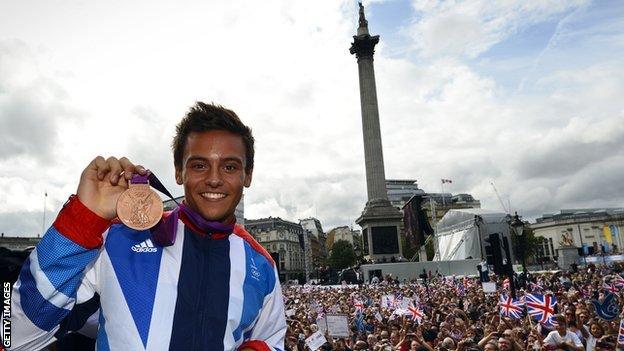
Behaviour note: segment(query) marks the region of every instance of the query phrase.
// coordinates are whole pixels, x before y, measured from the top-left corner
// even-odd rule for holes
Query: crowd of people
[[[478,277],[446,277],[435,275],[401,282],[388,275],[375,284],[332,286],[284,286],[283,290],[288,326],[286,338],[286,350],[308,351],[305,340],[322,328],[325,315],[340,314],[348,316],[350,337],[332,337],[325,331],[326,342],[320,350],[429,351],[458,351],[581,350],[624,350],[624,345],[617,343],[624,302],[622,271],[624,264],[613,264],[608,266],[590,266],[570,271],[540,272],[515,280],[517,301],[522,301],[527,294],[538,294],[557,300],[551,318],[541,322],[528,315],[526,309],[517,315],[501,312],[501,298],[508,299],[511,293],[509,283],[504,277],[490,276],[491,281],[497,283],[496,293],[485,293]],[[617,306],[616,317],[609,321],[596,309],[607,297],[614,300],[610,313]]]

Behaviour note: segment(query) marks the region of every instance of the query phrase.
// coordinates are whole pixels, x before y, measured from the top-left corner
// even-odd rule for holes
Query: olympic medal
[[[127,226],[136,230],[145,230],[151,228],[157,224],[161,218],[163,213],[163,205],[162,201],[156,192],[151,189],[149,184],[130,184],[129,188],[121,194],[117,202],[117,217]]]

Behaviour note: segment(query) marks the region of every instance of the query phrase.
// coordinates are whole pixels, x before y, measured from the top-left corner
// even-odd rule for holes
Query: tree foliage
[[[333,245],[331,254],[329,258],[329,263],[332,268],[337,269],[343,269],[352,266],[356,261],[356,255],[354,250],[352,244],[347,241],[343,240],[337,240]]]
[[[523,231],[523,238],[518,238],[516,235],[512,235],[512,241],[515,249],[515,253],[516,259],[520,262],[522,257],[528,260],[534,256],[540,243],[541,238],[535,236],[533,230],[526,224]]]

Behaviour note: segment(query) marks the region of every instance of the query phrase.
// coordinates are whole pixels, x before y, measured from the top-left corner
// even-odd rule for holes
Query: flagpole
[[[44,199],[43,214],[42,227],[41,236],[43,236],[45,232],[45,224],[46,210],[46,206],[47,200],[46,202],[47,196],[47,190],[45,190],[44,195]]]

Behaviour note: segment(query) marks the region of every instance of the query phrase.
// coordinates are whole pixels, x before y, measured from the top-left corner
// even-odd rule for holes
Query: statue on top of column
[[[362,27],[366,27],[368,23],[366,19],[365,20],[364,7],[362,4],[362,2],[358,2],[359,6],[359,26]]]

